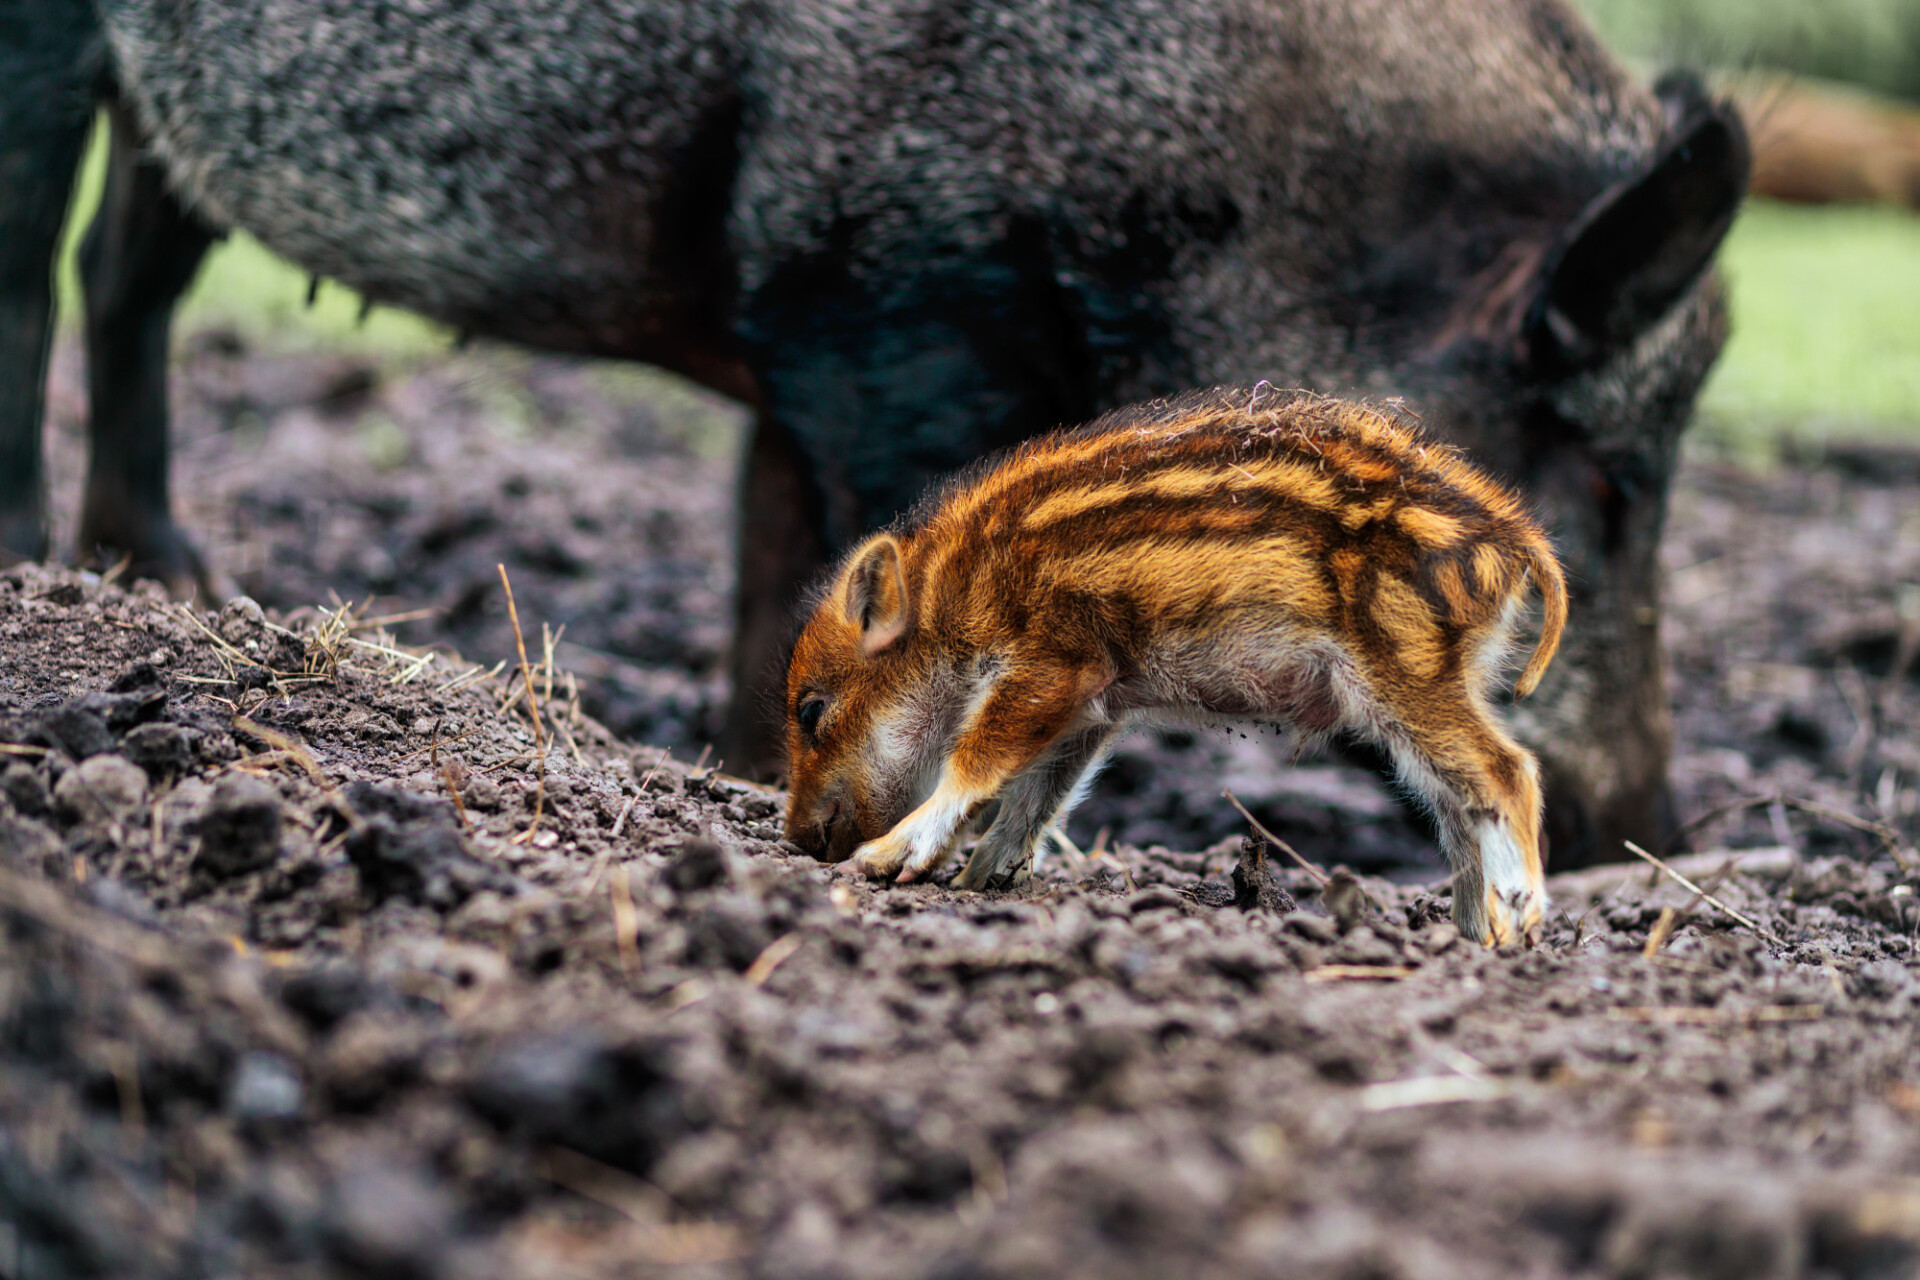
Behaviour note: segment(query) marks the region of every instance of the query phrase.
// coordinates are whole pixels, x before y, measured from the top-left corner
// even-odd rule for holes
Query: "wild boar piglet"
[[[1567,608],[1563,576],[1550,543],[1515,495],[1390,411],[1263,387],[1205,392],[1120,410],[1086,427],[1037,439],[956,478],[903,521],[852,550],[810,612],[789,667],[785,712],[791,779],[788,837],[819,856],[905,883],[929,875],[992,800],[1000,806],[955,885],[976,890],[1020,883],[1038,844],[1084,792],[1114,736],[1132,721],[1281,722],[1309,740],[1347,734],[1383,747],[1405,785],[1431,809],[1453,869],[1453,917],[1465,933],[1493,945],[1522,939],[1539,925],[1544,911],[1537,762],[1504,731],[1487,698],[1514,652],[1514,633],[1534,589],[1544,600],[1539,639],[1514,689],[1531,693],[1557,650]]]

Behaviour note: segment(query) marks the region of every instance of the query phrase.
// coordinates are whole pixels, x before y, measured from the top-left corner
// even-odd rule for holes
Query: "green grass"
[[[1733,336],[1705,391],[1701,408],[1703,435],[1744,449],[1787,435],[1920,434],[1920,218],[1894,209],[1803,208],[1756,202],[1740,218],[1721,257],[1732,292]],[[452,336],[443,328],[397,309],[377,308],[361,323],[358,296],[338,284],[323,284],[316,307],[306,308],[308,277],[239,234],[210,253],[175,328],[181,336],[212,327],[232,328],[257,347],[278,350],[332,346],[405,363],[446,348]],[[97,200],[100,164],[97,155],[89,161],[73,224],[82,227]],[[62,306],[69,321],[78,314],[70,244],[62,265]]]
[[[1740,217],[1721,256],[1731,293],[1734,333],[1704,392],[1699,414],[1705,432],[1740,442],[1780,436],[1920,434],[1920,217],[1893,208],[1809,208],[1754,201]]]
[[[1766,67],[1854,83],[1888,93],[1920,98],[1920,4],[1913,0],[1575,0],[1604,37],[1620,53],[1662,66]]]

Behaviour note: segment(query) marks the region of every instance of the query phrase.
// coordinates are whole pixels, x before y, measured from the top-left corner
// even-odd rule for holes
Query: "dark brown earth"
[[[1271,736],[1146,739],[1121,756],[1075,835],[1088,848],[1105,825],[1117,853],[1050,858],[1031,893],[1003,897],[847,883],[777,843],[778,794],[690,764],[713,725],[727,586],[725,407],[594,367],[475,352],[381,377],[339,357],[264,357],[203,339],[180,378],[184,505],[219,563],[269,607],[203,614],[66,571],[0,570],[0,1276],[754,1276],[1903,1277],[1920,1274],[1920,917],[1914,898],[1920,738],[1920,467],[1855,451],[1761,477],[1699,459],[1684,471],[1669,554],[1683,813],[1754,800],[1699,828],[1686,866],[1746,923],[1639,868],[1556,880],[1552,921],[1537,950],[1492,955],[1455,938],[1418,830],[1360,770],[1327,762],[1284,771]],[[1217,795],[1225,783],[1313,858],[1394,870],[1330,912],[1307,872],[1278,876],[1299,908],[1234,906],[1240,823]],[[511,574],[543,708],[541,749],[514,654],[495,563]],[[78,459],[71,360],[62,358],[56,499],[70,509]],[[422,606],[435,616],[382,629],[365,621]],[[549,667],[540,624],[567,625]]]

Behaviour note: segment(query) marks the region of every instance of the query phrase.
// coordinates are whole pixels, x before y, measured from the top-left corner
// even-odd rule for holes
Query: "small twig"
[[[541,1153],[540,1173],[549,1181],[621,1213],[632,1221],[651,1226],[666,1221],[675,1207],[669,1197],[653,1184],[630,1173],[604,1165],[569,1148],[550,1146]]]
[[[1411,976],[1418,971],[1415,967],[1342,964],[1324,964],[1308,972],[1304,979],[1310,983],[1351,980],[1400,980]]]
[[[332,784],[307,747],[297,739],[281,731],[260,724],[243,715],[235,714],[231,722],[233,727],[278,749],[300,766],[318,786],[327,791],[333,790]]]
[[[541,1174],[556,1185],[618,1213],[634,1224],[637,1262],[656,1267],[723,1263],[741,1257],[745,1250],[738,1227],[723,1221],[669,1221],[677,1207],[668,1195],[649,1182],[568,1149],[550,1146],[544,1153]]]
[[[1821,958],[1826,977],[1834,991],[1836,998],[1842,1001],[1846,1000],[1846,989],[1831,951],[1824,942],[1817,944],[1816,949]]]
[[[564,623],[558,634],[554,632],[548,623],[542,622],[543,641],[542,680],[542,701],[551,705],[553,698],[553,683],[556,672],[555,659],[555,646],[565,629]]]
[[[625,866],[609,877],[610,893],[618,958],[623,975],[630,983],[639,972],[639,957],[637,947],[638,920],[628,883],[629,875]]]
[[[51,749],[23,744],[0,743],[0,754],[37,758],[49,754]]]
[[[1776,945],[1783,946],[1788,945],[1785,940],[1751,918],[1732,908],[1685,877],[1666,863],[1631,841],[1624,841],[1626,848],[1737,921],[1745,925]]]
[[[133,561],[133,554],[129,552],[124,554],[117,562],[103,573],[100,580],[101,586],[109,586],[123,576],[131,566]]]
[[[1915,870],[1900,847],[1898,832],[1884,824],[1865,819],[1809,801],[1783,797],[1782,804],[1808,814],[1841,824],[1874,836],[1882,841],[1889,856],[1902,871],[1910,873]]]
[[[219,652],[228,657],[245,665],[270,670],[266,665],[248,656],[206,624],[197,614],[190,605],[182,604],[177,607],[177,613],[211,640]]]
[[[489,669],[477,666],[464,673],[455,676],[436,688],[436,694],[443,696],[450,695],[482,681],[499,675],[506,667],[506,660],[502,660]]]
[[[1777,794],[1757,797],[1742,797],[1719,806],[1684,823],[1666,843],[1664,852],[1670,856],[1680,848],[1690,836],[1721,818],[1742,810],[1771,804],[1781,799]]]
[[[556,727],[559,733],[565,738],[569,748],[569,752],[577,766],[584,768],[585,762],[575,737],[567,722],[556,717]]]
[[[618,840],[623,830],[627,819],[639,800],[640,796],[637,792],[634,796],[630,797],[617,816],[610,834],[610,840]]]
[[[610,845],[603,848],[596,858],[591,872],[585,885],[584,894],[590,897],[597,889],[598,883],[611,861],[612,855],[612,849]]]
[[[676,985],[667,992],[664,1001],[664,1012],[669,1016],[710,996],[713,990],[712,983],[702,976],[695,976]]]
[[[425,654],[405,651],[394,646],[366,640],[350,635],[345,637],[345,642],[358,648],[384,656],[404,663],[413,664],[429,661],[436,655],[429,651]]]
[[[422,754],[433,754],[433,763],[437,763],[437,747],[441,745],[452,746],[480,731],[477,727],[451,738],[443,739],[435,738],[428,748],[421,748],[388,758],[387,764],[397,764]],[[436,720],[435,731],[436,736],[438,731],[438,721]]]
[[[465,807],[455,775],[452,761],[440,764],[439,775],[444,783],[451,799],[462,827],[468,834],[472,834],[474,828]]]
[[[1576,950],[1581,946],[1587,921],[1591,916],[1603,903],[1604,899],[1592,902],[1575,923],[1571,948]]]
[[[150,814],[150,840],[151,844],[150,855],[156,862],[161,859],[165,850],[163,808],[167,798],[164,793],[154,797]]]
[[[1677,913],[1673,907],[1666,906],[1661,909],[1659,916],[1650,930],[1643,948],[1643,957],[1651,960],[1656,956],[1676,926]]]
[[[748,986],[757,987],[763,985],[777,968],[800,948],[804,939],[797,933],[788,933],[769,944],[755,959],[745,972],[744,980]]]
[[[1359,1091],[1358,1100],[1362,1111],[1378,1111],[1454,1103],[1498,1100],[1513,1094],[1515,1086],[1504,1080],[1482,1076],[1455,1075],[1417,1078],[1367,1085]]]
[[[1270,844],[1284,852],[1324,888],[1330,881],[1330,875],[1306,859],[1290,845],[1266,829],[1234,795],[1231,790],[1221,792],[1223,797],[1242,815],[1256,833]]]
[[[1882,841],[1890,858],[1905,872],[1911,873],[1916,869],[1900,846],[1898,832],[1891,827],[1810,801],[1775,793],[1770,795],[1743,797],[1714,808],[1684,824],[1665,845],[1670,855],[1691,835],[1720,818],[1745,809],[1779,805],[1846,826],[1874,836]]]
[[[650,766],[637,784],[639,790],[645,793],[650,782],[666,764],[670,762],[672,748],[662,748],[660,757]]]
[[[1701,894],[1695,896],[1677,915],[1674,922],[1675,930],[1686,923],[1706,899],[1704,895],[1716,891],[1728,878],[1737,865],[1737,859],[1729,856],[1713,874],[1704,880]]]
[[[260,775],[281,765],[295,762],[294,756],[289,751],[274,749],[242,757],[230,765],[230,769],[252,775]]]
[[[1086,856],[1071,839],[1064,827],[1056,823],[1048,828],[1048,833],[1054,845],[1068,861],[1071,869],[1083,868]],[[1043,840],[1036,846],[1029,869],[1030,876],[1037,876],[1042,868],[1047,841]]]
[[[352,630],[374,629],[401,623],[433,617],[441,611],[436,607],[425,607],[399,613],[385,615],[373,618],[353,621],[349,624]]]
[[[496,565],[504,587],[531,716],[538,756],[535,812],[529,829],[514,839],[513,844],[529,843],[538,832],[544,812],[546,761],[547,749],[540,707],[510,581],[504,563]]]

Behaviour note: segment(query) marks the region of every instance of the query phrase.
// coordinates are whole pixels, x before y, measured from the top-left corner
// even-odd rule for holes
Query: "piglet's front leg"
[[[996,798],[1008,784],[1035,763],[1078,716],[1090,684],[1075,670],[1052,665],[1037,668],[1012,661],[964,724],[942,767],[933,795],[882,836],[858,847],[847,868],[877,878],[897,877],[899,883],[909,883],[929,873],[951,849],[962,827],[979,807]]]
[[[1066,734],[1015,778],[1002,795],[1001,809],[994,823],[978,843],[969,862],[952,884],[956,889],[983,890],[1017,887],[1027,881],[1036,849],[1048,831],[1071,808],[1084,781],[1093,772],[1115,733],[1112,725],[1102,724]]]

